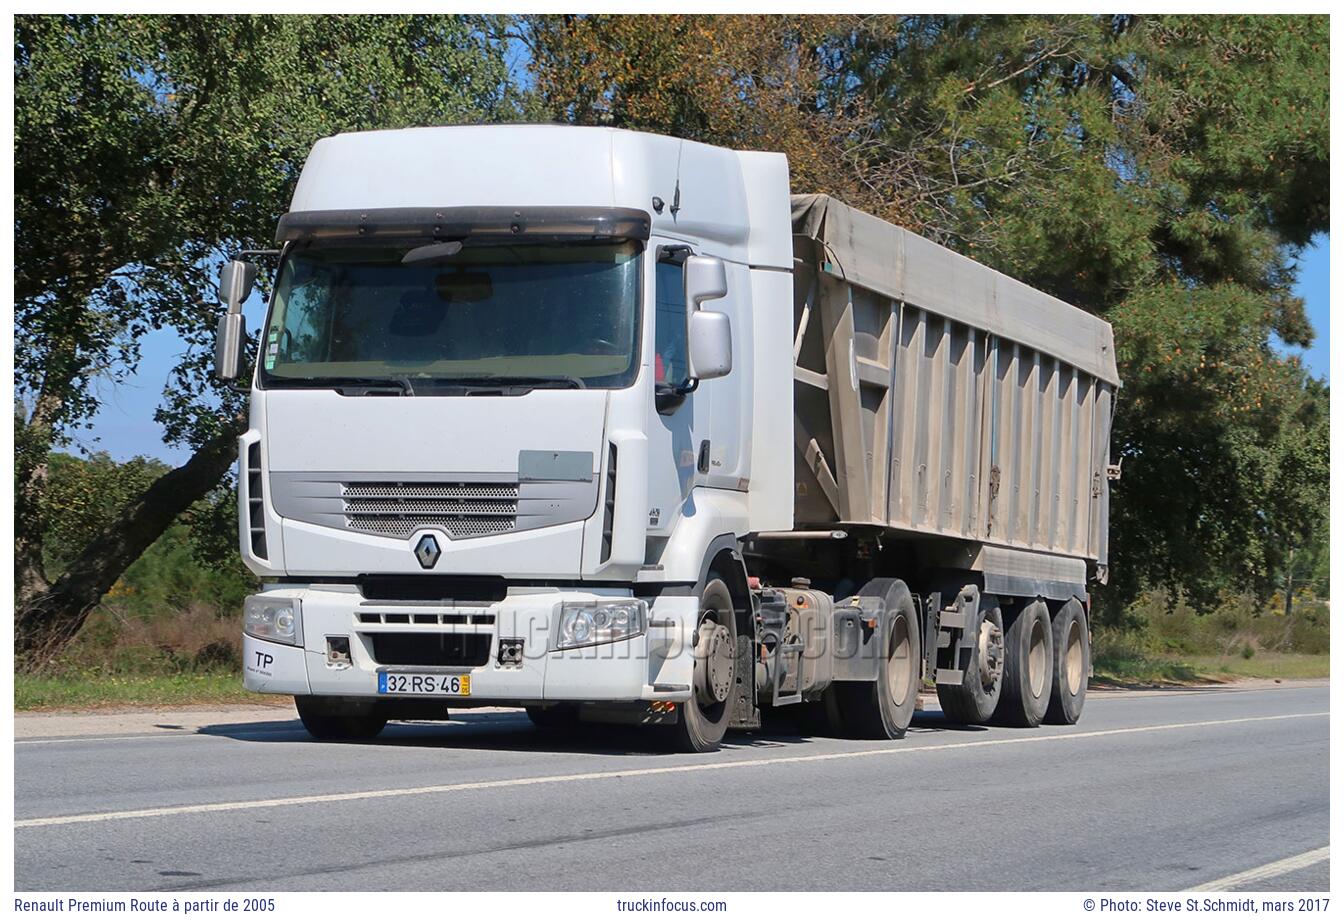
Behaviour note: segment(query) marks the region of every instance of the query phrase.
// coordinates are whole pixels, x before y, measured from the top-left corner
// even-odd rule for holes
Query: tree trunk
[[[236,457],[236,438],[243,428],[242,419],[196,451],[186,463],[158,478],[83,549],[64,574],[53,584],[19,603],[15,626],[16,666],[31,673],[47,665],[77,634],[88,615],[127,568],[187,509],[217,484]]]
[[[1288,556],[1285,584],[1285,600],[1284,615],[1286,619],[1290,619],[1292,615],[1294,584],[1294,565],[1295,549],[1289,549]]]
[[[15,604],[21,608],[50,588],[43,561],[43,535],[46,529],[44,501],[48,475],[48,457],[62,404],[45,380],[26,422],[16,417],[15,474]]]

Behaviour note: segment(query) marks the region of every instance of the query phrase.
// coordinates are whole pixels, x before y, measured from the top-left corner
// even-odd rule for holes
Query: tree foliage
[[[1321,16],[1035,16],[619,17],[531,17],[523,33],[532,48],[536,90],[553,117],[669,133],[741,148],[782,150],[789,155],[795,192],[824,191],[911,228],[1113,322],[1122,378],[1113,443],[1125,477],[1113,487],[1111,585],[1102,598],[1113,612],[1149,586],[1208,605],[1224,590],[1270,591],[1291,549],[1311,543],[1326,514],[1328,390],[1270,344],[1306,345],[1313,333],[1293,289],[1296,256],[1315,234],[1328,232],[1328,20]]]
[[[176,515],[214,487],[229,463],[242,409],[240,396],[209,381],[206,365],[217,309],[209,295],[215,270],[227,252],[267,245],[309,148],[320,137],[343,131],[484,120],[512,111],[502,53],[486,20],[424,16],[210,16],[23,15],[15,18],[15,218],[16,386],[22,405],[16,416],[16,572],[19,650],[22,654],[66,640],[98,597]],[[48,453],[93,416],[98,404],[95,381],[121,381],[135,370],[142,336],[164,326],[176,330],[186,345],[157,414],[167,441],[196,451],[185,472],[145,501],[130,502],[99,538],[82,548],[81,578],[51,583],[43,566]]]
[[[237,551],[237,503],[228,483],[196,502],[123,573],[110,593],[140,616],[150,616],[199,604],[221,609],[236,609],[249,589],[255,590],[256,579],[243,565]],[[49,480],[45,493],[47,529],[44,542],[46,572],[56,577],[65,571],[78,551],[105,531],[123,508],[169,470],[167,465],[151,458],[138,457],[119,463],[102,451],[83,458],[54,452],[49,459]]]
[[[1321,16],[936,16],[528,17],[515,21],[423,16],[188,16],[24,15],[15,18],[16,563],[18,651],[32,661],[73,634],[89,607],[180,513],[221,516],[228,494],[214,492],[231,460],[242,400],[204,373],[217,307],[200,303],[225,252],[266,245],[313,140],[338,131],[526,116],[654,130],[726,145],[788,153],[796,191],[825,191],[938,240],[1112,321],[1123,379],[1113,443],[1126,475],[1114,489],[1111,606],[1149,585],[1205,601],[1223,590],[1269,591],[1296,552],[1318,555],[1324,518],[1328,391],[1270,343],[1306,344],[1313,334],[1292,288],[1299,249],[1328,226],[1328,20]],[[97,411],[97,382],[124,380],[135,368],[144,334],[172,327],[186,344],[157,416],[168,441],[194,450],[188,464],[131,487],[92,485],[69,521],[51,519],[49,456]],[[531,51],[527,86],[512,86],[504,53],[515,38]],[[50,532],[62,533],[58,550],[43,545]]]

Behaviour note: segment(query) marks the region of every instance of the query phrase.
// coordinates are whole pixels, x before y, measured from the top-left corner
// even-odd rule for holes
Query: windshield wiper
[[[478,386],[497,387],[521,387],[532,388],[553,384],[557,384],[576,389],[585,389],[586,385],[582,379],[571,375],[479,375],[481,376],[443,377],[432,378],[435,385],[444,385],[470,387]]]
[[[476,389],[495,391],[514,391],[520,394],[536,388],[548,387],[587,388],[582,379],[568,375],[491,375],[440,377],[416,376],[414,385],[409,375],[390,375],[376,377],[346,376],[293,378],[289,377],[268,377],[267,385],[274,388],[328,388],[337,390],[346,396],[402,395],[417,396],[417,385],[422,395],[435,395],[434,391],[451,390],[469,393]]]
[[[382,395],[394,391],[399,395],[414,396],[415,392],[409,377],[402,375],[384,377],[364,377],[352,376],[309,378],[280,378],[272,377],[268,382],[271,387],[312,388],[336,389],[346,396]]]

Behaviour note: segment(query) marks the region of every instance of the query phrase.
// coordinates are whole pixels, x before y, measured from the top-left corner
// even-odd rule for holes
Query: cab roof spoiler
[[[641,210],[629,208],[556,206],[514,207],[482,206],[441,208],[388,208],[292,211],[280,217],[276,237],[278,244],[329,239],[409,238],[458,239],[491,237],[526,238],[530,241],[549,239],[633,240],[648,241],[652,217]]]

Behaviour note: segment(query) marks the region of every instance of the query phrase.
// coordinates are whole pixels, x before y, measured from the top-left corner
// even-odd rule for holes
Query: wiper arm
[[[361,377],[351,376],[312,378],[271,378],[271,386],[305,388],[328,388],[340,390],[345,395],[370,395],[380,390],[384,392],[394,389],[404,396],[415,396],[414,389],[407,375],[396,375],[385,377]],[[345,393],[347,389],[364,390],[359,393]]]
[[[434,378],[434,383],[439,384],[470,386],[476,385],[491,386],[533,386],[556,383],[577,389],[585,389],[586,385],[582,379],[571,375],[481,375],[477,376],[449,377]]]

